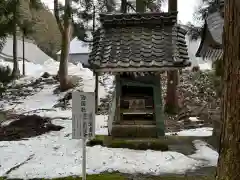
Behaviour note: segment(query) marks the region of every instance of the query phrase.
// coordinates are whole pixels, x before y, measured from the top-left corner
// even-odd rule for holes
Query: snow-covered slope
[[[35,44],[29,40],[26,39],[25,42],[25,57],[26,61],[32,62],[38,64],[42,64],[49,59],[51,58],[46,54]],[[7,36],[6,42],[1,52],[0,53],[0,58],[6,59],[7,60],[12,61],[13,57],[13,39],[10,35],[8,38]],[[17,44],[17,56],[19,61],[22,61],[23,53],[22,49],[23,45],[23,43],[21,39],[18,39]]]
[[[50,59],[41,64],[35,64],[30,62],[26,62],[25,66],[27,78],[22,79],[18,81],[23,81],[29,79],[38,78],[45,72],[47,72],[53,75],[56,75],[59,67],[59,62]],[[73,65],[75,64],[69,63],[68,66],[69,75],[73,76],[77,76],[83,79],[84,89],[84,91],[89,92],[93,92],[94,90],[95,79],[93,76],[93,72],[90,70],[86,68],[83,68],[81,64]],[[13,67],[13,63],[4,61],[5,60],[0,60],[0,65],[7,66],[9,66],[11,68]],[[106,94],[104,87],[100,85],[99,91],[100,97],[101,98],[105,96]],[[22,71],[22,62],[19,62],[20,71]]]

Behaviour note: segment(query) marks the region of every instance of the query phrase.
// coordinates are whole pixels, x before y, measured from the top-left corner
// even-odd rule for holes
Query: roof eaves
[[[170,24],[172,25],[176,23],[177,21],[177,13],[179,12],[173,12],[169,13],[163,12],[165,13],[131,13],[123,14],[125,13],[109,14],[100,14],[100,21],[103,27],[104,26],[113,26],[130,25],[149,24],[153,24],[157,25],[164,24]]]
[[[207,29],[207,23],[205,19],[203,30],[202,28],[201,39],[201,41],[198,49],[195,55],[197,57],[201,57],[201,54],[200,56],[201,52],[201,51],[203,47],[206,35]]]

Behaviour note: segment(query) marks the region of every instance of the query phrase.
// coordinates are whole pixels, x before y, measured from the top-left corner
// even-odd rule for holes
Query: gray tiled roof
[[[89,62],[96,68],[125,68],[156,67],[158,68],[163,67],[185,67],[189,65],[187,47],[185,39],[186,31],[176,24],[176,17],[177,13],[146,13],[142,14],[128,14],[106,15],[100,15],[100,19],[102,24],[101,28],[97,30],[94,36],[94,42],[92,52],[90,53]]]
[[[222,58],[223,53],[222,44],[222,37],[224,22],[224,18],[221,13],[221,8],[223,8],[224,2],[224,0],[220,0],[220,9],[217,10],[217,11],[210,13],[209,14],[205,22],[204,32],[202,34],[202,39],[198,50],[196,54],[197,57],[202,57],[206,59],[210,59],[214,60],[217,59]],[[215,45],[212,45],[211,48],[207,42],[206,43],[207,39],[206,36],[211,36],[212,40],[213,40]]]
[[[219,44],[222,44],[222,36],[223,30],[224,20],[219,11],[209,14],[206,21],[207,21],[208,28],[211,34],[214,41]]]
[[[198,57],[203,57],[205,59],[209,59],[213,61],[214,61],[223,57],[223,49],[221,48],[214,48],[207,46],[203,46],[201,50],[198,55]]]

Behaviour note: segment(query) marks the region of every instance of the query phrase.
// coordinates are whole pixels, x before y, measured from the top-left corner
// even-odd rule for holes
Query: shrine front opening
[[[121,96],[120,102],[121,116],[121,122],[124,122],[129,121],[129,123],[144,124],[155,124],[154,104],[153,93],[153,87],[145,87],[133,86],[123,85],[121,91],[122,95]]]

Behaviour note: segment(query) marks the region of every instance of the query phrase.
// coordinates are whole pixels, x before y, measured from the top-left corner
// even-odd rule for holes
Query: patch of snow
[[[195,159],[204,160],[202,159],[207,160],[207,166],[215,166],[217,165],[218,157],[218,153],[210,148],[211,147],[208,147],[207,143],[199,140],[195,140],[194,143],[197,150],[195,154],[188,156]]]
[[[8,121],[4,121],[0,123],[1,127],[3,127],[7,126],[12,122],[16,120],[6,120]]]
[[[82,144],[80,140],[73,140],[71,136],[72,125],[70,120],[54,120],[52,123],[66,127],[60,131],[46,134],[26,140],[18,141],[0,141],[0,165],[0,177],[5,175],[8,170],[14,166],[23,162],[33,154],[33,158],[18,168],[12,171],[7,177],[10,178],[21,178],[25,179],[36,178],[49,178],[69,176],[77,175],[81,175],[82,152],[81,148]],[[186,156],[180,153],[169,151],[165,152],[146,150],[148,151],[141,151],[125,149],[117,149],[102,147],[101,146],[87,147],[87,174],[96,174],[107,171],[110,172],[115,171],[119,171],[123,173],[140,173],[157,175],[167,173],[174,173],[181,174],[189,170],[193,170],[201,166],[211,166],[216,158],[216,154],[209,150],[206,144],[196,141],[195,144],[197,149],[196,153],[190,156]],[[96,116],[96,132],[100,131],[106,119],[106,116]],[[207,163],[210,159],[212,162]]]
[[[41,64],[35,64],[31,62],[27,62],[25,63],[26,73],[27,77],[17,80],[16,83],[21,83],[19,84],[25,83],[40,77],[44,72],[47,72],[53,75],[57,74],[59,66],[59,62],[50,59]],[[93,72],[87,68],[83,68],[81,64],[80,63],[76,65],[72,64],[73,63],[68,63],[68,69],[69,75],[74,75],[82,78],[83,82],[83,91],[88,92],[94,92],[95,84],[95,77],[93,76]],[[110,80],[109,84],[107,85],[106,90],[99,82],[99,100],[107,95],[107,91],[108,91],[112,84],[113,79],[112,77],[108,80]],[[13,63],[2,60],[0,60],[0,65],[4,66],[8,66],[13,69]],[[22,62],[19,62],[19,67],[22,67]],[[22,68],[20,68],[20,71],[22,71]]]
[[[108,135],[108,130],[107,126],[108,116],[106,115],[102,115],[100,116],[101,115],[97,116],[98,118],[97,122],[95,126],[96,128],[96,132],[95,130],[96,135]]]
[[[213,128],[207,127],[202,127],[204,128],[199,128],[193,129],[183,130],[179,132],[174,132],[166,133],[166,135],[171,135],[186,136],[195,136],[202,137],[211,136],[212,134],[212,132]]]
[[[209,62],[205,62],[207,63],[203,63],[199,64],[200,70],[211,70],[212,68],[212,64]]]
[[[21,178],[25,179],[38,178],[51,178],[77,175],[81,175],[82,151],[82,144],[80,140],[73,140],[71,136],[72,132],[71,109],[63,110],[56,108],[52,108],[61,97],[63,97],[64,93],[58,94],[52,94],[57,85],[45,85],[45,87],[34,95],[21,100],[24,103],[10,106],[6,103],[4,109],[9,109],[15,106],[15,110],[19,112],[24,112],[39,109],[52,109],[55,111],[42,111],[33,113],[43,116],[54,117],[66,117],[67,120],[54,119],[52,123],[65,127],[60,131],[50,132],[46,134],[25,140],[17,141],[0,141],[0,177],[4,176],[9,169],[24,162],[32,155],[32,159],[10,173],[7,178]],[[207,145],[200,141],[195,141],[196,153],[190,156],[186,156],[180,153],[168,151],[167,152],[155,151],[140,151],[125,149],[117,149],[102,147],[101,146],[87,147],[87,174],[94,174],[109,171],[119,171],[125,173],[135,173],[152,174],[157,175],[167,173],[176,173],[181,174],[188,170],[192,170],[202,166],[210,166],[215,165],[216,153],[210,150]],[[39,77],[42,73],[47,72],[51,74],[56,74],[60,63],[50,60],[41,65],[30,63],[26,63],[28,77],[18,80],[17,83],[25,83],[33,80]],[[75,65],[69,63],[69,74],[78,76],[83,78],[84,91],[94,91],[94,80],[93,73],[88,69],[83,68],[81,64]],[[181,131],[177,133],[180,136],[208,136],[212,134],[212,128],[197,128],[199,129]],[[107,116],[96,116],[96,134],[107,134]],[[106,89],[100,85],[100,98],[106,96]],[[9,65],[12,67],[12,63],[0,61],[0,64]]]
[[[57,102],[59,98],[58,96],[54,96],[53,93],[53,91],[56,87],[56,85],[47,85],[38,93],[32,96],[26,98],[22,104],[16,105],[18,106],[14,109],[21,109],[25,111],[28,111],[38,109],[52,109],[52,108]]]
[[[189,120],[193,122],[196,122],[201,121],[196,117],[189,117]]]
[[[40,64],[44,63],[44,61],[48,60],[50,57],[46,54],[35,44],[29,40],[27,39],[25,39],[25,49],[26,49],[25,53],[25,57],[26,61],[27,61]],[[1,52],[0,53],[0,57],[7,59],[10,61],[12,61],[13,57],[13,38],[12,36],[8,36],[6,39],[6,42]],[[18,39],[17,42],[17,54],[18,60],[22,61],[23,53],[22,49],[23,45],[22,39]],[[21,65],[20,67],[22,67]]]
[[[59,66],[59,62],[55,61],[56,60],[48,59],[50,60],[46,60],[43,64],[37,64],[30,62],[25,62],[26,74],[26,75],[38,78],[39,77],[45,72],[47,72],[51,74],[57,74],[57,73]],[[84,69],[80,63],[76,65],[72,64],[73,63],[68,63],[68,67],[69,75],[74,75],[83,76],[87,78],[89,78],[93,77],[93,72],[85,67]],[[0,60],[0,65],[4,66],[8,66],[11,68],[13,67],[13,63],[2,60]],[[19,61],[19,67],[22,67],[22,63],[23,62]],[[20,73],[21,72],[22,68],[20,68]]]

